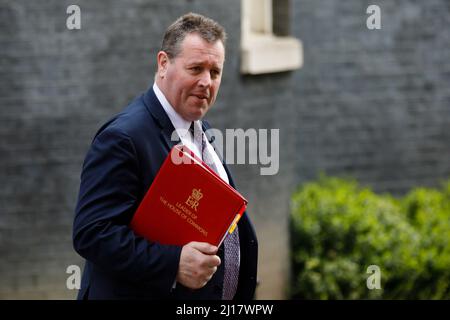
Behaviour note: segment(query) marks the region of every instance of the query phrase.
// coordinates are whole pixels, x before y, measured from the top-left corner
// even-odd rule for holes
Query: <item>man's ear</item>
[[[162,51],[159,51],[157,56],[158,68],[158,77],[163,78],[165,77],[167,70],[169,62],[170,64],[169,58],[166,52]]]

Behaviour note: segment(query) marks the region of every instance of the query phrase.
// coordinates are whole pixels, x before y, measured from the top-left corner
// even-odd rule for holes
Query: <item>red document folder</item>
[[[177,144],[171,151],[158,172],[153,182],[134,215],[130,225],[135,233],[149,240],[164,244],[183,245],[191,241],[207,242],[219,247],[226,235],[232,232],[246,208],[247,200],[222,179],[190,150],[185,146]]]

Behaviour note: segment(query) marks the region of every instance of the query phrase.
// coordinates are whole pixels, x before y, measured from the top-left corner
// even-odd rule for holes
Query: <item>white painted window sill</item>
[[[279,72],[299,69],[303,64],[303,47],[301,41],[293,37],[279,37],[267,34],[252,34],[246,36],[242,44],[242,52],[241,72],[245,74],[259,74]]]

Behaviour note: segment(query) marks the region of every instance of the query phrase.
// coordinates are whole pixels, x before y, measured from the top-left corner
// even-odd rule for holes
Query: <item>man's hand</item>
[[[220,258],[216,255],[218,248],[205,242],[191,242],[183,246],[181,253],[178,271],[176,278],[177,282],[191,289],[198,289],[204,287],[216,271],[221,262]]]

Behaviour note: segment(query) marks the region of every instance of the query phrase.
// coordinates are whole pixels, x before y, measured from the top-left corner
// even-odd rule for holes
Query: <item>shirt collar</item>
[[[153,89],[158,99],[166,113],[170,119],[172,123],[178,134],[182,137],[180,133],[184,136],[188,131],[191,125],[191,121],[188,121],[181,117],[171,105],[166,98],[155,82],[153,85]]]

